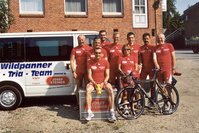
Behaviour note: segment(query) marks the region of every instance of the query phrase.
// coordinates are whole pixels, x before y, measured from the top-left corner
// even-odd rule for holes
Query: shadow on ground
[[[73,119],[78,120],[79,118],[79,110],[76,110],[75,108],[76,104],[76,100],[75,96],[60,96],[56,97],[41,97],[29,98],[25,98],[22,103],[21,108],[24,108],[34,106],[46,106],[47,108],[47,110],[57,112],[57,116],[59,116],[65,118]]]

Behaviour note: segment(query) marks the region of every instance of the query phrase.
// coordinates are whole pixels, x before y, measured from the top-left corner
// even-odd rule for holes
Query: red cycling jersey
[[[174,49],[173,45],[169,43],[165,43],[165,44],[158,45],[156,48],[155,52],[157,56],[157,60],[159,65],[160,65],[161,70],[171,70],[172,68],[172,52],[174,52]]]
[[[129,56],[123,56],[119,57],[118,62],[119,65],[120,63],[122,71],[126,74],[128,74],[132,72],[133,73],[135,69],[135,57],[131,55]]]
[[[153,79],[154,72],[151,70],[155,68],[155,66],[153,60],[153,52],[154,52],[156,47],[152,45],[148,45],[144,44],[146,45],[141,46],[140,50],[140,54],[142,63],[142,68],[140,76],[140,80],[141,79],[145,80],[147,76],[148,74],[151,80],[152,77]]]
[[[110,66],[110,80],[111,84],[115,84],[115,80],[117,76],[118,70],[118,66],[117,62],[119,57],[122,56],[122,45],[120,44],[111,44],[108,48],[107,46],[108,50],[108,54]]]
[[[106,41],[102,43],[101,44],[100,46],[107,51],[108,51],[108,47],[113,43],[111,42],[106,42]]]
[[[128,45],[131,47],[131,55],[135,57],[135,63],[139,64],[138,63],[138,57],[140,50],[140,45],[139,44],[135,44],[131,45],[127,44]],[[135,77],[139,78],[140,76],[139,71],[135,71],[134,74]]]
[[[116,68],[117,66],[117,61],[120,56],[122,56],[122,45],[120,44],[111,44],[108,48],[108,54],[109,60],[111,67],[112,67]]]
[[[151,70],[155,68],[155,66],[153,60],[153,53],[155,50],[155,46],[149,45],[143,45],[142,47],[141,45],[140,52],[142,64],[142,69],[144,69]]]
[[[74,55],[75,56],[76,64],[76,73],[85,73],[86,71],[86,64],[87,60],[86,62],[87,56],[87,52],[92,49],[89,45],[80,45],[82,46],[78,46],[72,49],[71,55]]]
[[[161,70],[159,74],[159,75],[158,79],[163,82],[166,82],[171,81],[172,69],[172,52],[174,52],[174,49],[172,45],[173,44],[167,43],[159,45],[158,45],[155,51],[155,52],[157,56],[157,60]]]
[[[91,60],[89,60],[87,64],[87,69],[91,69],[92,75],[93,80],[97,83],[102,83],[104,81],[105,77],[105,72],[108,68],[109,70],[109,65],[108,61],[102,58],[99,60],[95,60],[97,59]]]
[[[137,58],[134,59],[136,59],[136,63],[138,63],[138,57],[140,50],[140,45],[138,44],[129,45],[131,46],[131,55]]]

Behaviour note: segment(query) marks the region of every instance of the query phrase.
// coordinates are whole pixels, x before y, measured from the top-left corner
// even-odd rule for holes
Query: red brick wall
[[[19,11],[19,0],[12,0],[11,7],[12,12],[15,17],[15,24],[13,24],[10,28],[9,32],[25,32],[30,29],[34,31],[34,32],[41,31],[69,31],[73,29],[82,30],[94,30],[98,31],[102,29],[103,29],[107,30],[108,34],[108,36],[111,40],[112,36],[113,29],[118,29],[121,34],[121,42],[122,44],[126,43],[126,36],[127,32],[131,31],[135,33],[136,34],[137,42],[142,43],[142,35],[145,31],[151,33],[152,29],[155,28],[154,15],[154,11],[152,7],[153,1],[153,0],[148,1],[148,28],[133,28],[132,23],[132,0],[124,0],[124,16],[119,18],[115,18],[111,17],[107,18],[102,17],[102,5],[101,0],[88,0],[88,17],[81,18],[75,17],[65,17],[64,14],[64,0],[45,0],[45,12],[43,17],[34,16],[20,16]],[[163,31],[162,30],[162,12],[160,7],[157,12],[157,27],[159,32]],[[153,39],[154,41],[154,36]]]

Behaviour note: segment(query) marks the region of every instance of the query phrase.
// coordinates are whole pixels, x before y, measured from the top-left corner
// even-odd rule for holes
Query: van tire
[[[17,108],[19,105],[20,107],[20,105],[22,101],[22,95],[18,89],[14,86],[10,85],[3,85],[5,86],[1,86],[0,89],[0,109],[5,110],[13,110]]]

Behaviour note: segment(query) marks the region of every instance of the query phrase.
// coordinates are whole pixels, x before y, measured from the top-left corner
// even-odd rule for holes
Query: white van
[[[75,88],[75,84],[70,68],[70,55],[72,48],[78,45],[77,37],[81,34],[86,36],[88,44],[92,44],[93,38],[99,33],[96,31],[68,31],[66,32],[38,32],[16,33],[6,33],[0,34],[0,108],[6,110],[16,109],[21,103],[24,97],[47,96],[53,96],[74,95]]]

